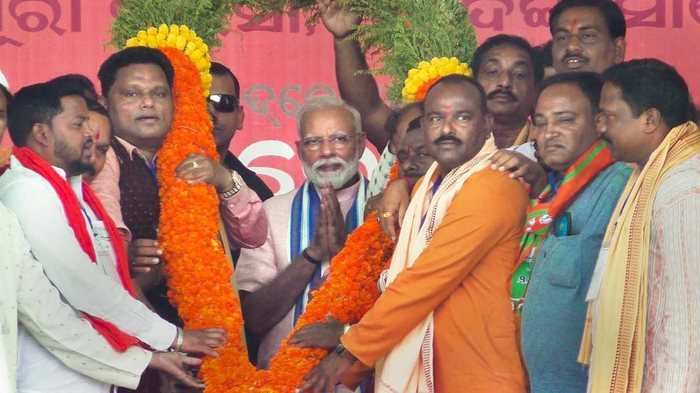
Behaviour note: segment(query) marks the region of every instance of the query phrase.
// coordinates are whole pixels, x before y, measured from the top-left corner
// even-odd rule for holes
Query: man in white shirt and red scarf
[[[182,367],[187,365],[194,366],[200,364],[201,360],[175,352],[152,352],[134,345],[124,352],[118,352],[78,313],[61,299],[60,294],[44,274],[42,266],[32,255],[18,221],[10,211],[0,203],[0,249],[4,251],[0,262],[0,333],[0,393],[16,393],[18,330],[19,323],[45,348],[67,366],[82,374],[101,381],[119,386],[135,388],[147,367],[159,369],[175,376],[184,383],[193,387],[203,387],[201,382],[194,380]],[[36,387],[43,391],[45,387]]]
[[[243,249],[237,266],[236,277],[241,296],[243,314],[247,328],[262,339],[258,355],[258,367],[267,368],[270,359],[277,351],[282,341],[291,331],[295,322],[304,311],[310,292],[322,283],[330,261],[343,246],[347,235],[363,222],[366,180],[358,171],[359,159],[364,149],[364,136],[358,111],[335,97],[317,97],[307,101],[298,114],[299,139],[297,146],[307,180],[303,185],[290,193],[276,196],[265,201],[264,208],[270,223],[266,243],[256,249]],[[342,334],[342,326],[336,326],[336,338]]]
[[[92,191],[80,178],[91,167],[95,136],[87,123],[88,111],[85,100],[78,90],[49,83],[26,86],[16,94],[9,108],[9,130],[15,146],[9,167],[0,179],[0,201],[16,214],[34,255],[42,265],[47,276],[71,306],[85,315],[95,329],[118,351],[123,352],[136,345],[144,344],[155,350],[173,349],[215,355],[214,349],[224,341],[224,332],[220,329],[211,329],[183,331],[159,317],[138,300],[129,273],[127,257],[118,230]],[[19,391],[69,391],[79,393],[107,393],[110,386],[69,370],[20,327],[18,385]]]

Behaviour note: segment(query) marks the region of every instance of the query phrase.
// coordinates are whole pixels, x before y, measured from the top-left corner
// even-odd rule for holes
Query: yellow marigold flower
[[[453,74],[459,74],[471,76],[472,72],[468,65],[461,63],[456,57],[435,57],[429,61],[421,61],[416,68],[409,70],[402,91],[402,96],[406,102],[413,102],[417,100],[422,100],[430,86],[442,77]]]
[[[156,48],[158,46],[158,42],[156,36],[150,35],[149,36],[147,40],[147,46],[152,48]]]
[[[137,33],[137,38],[142,41],[146,41],[147,39],[148,34],[146,31],[142,30]]]
[[[188,57],[190,57],[190,59],[196,62],[197,61],[203,57],[203,54],[199,48],[195,48],[189,55],[188,53]]]
[[[426,82],[430,80],[430,75],[428,69],[423,69],[419,71],[417,77],[424,82]]]
[[[168,29],[169,31],[168,25],[164,24],[161,24],[158,28],[158,34],[161,35],[167,36],[168,34]]]
[[[187,56],[191,58],[191,54],[196,50],[196,47],[194,43],[190,41],[191,42],[188,42],[185,48],[184,52]]]
[[[169,26],[169,34],[171,34],[177,36],[180,34],[180,30],[178,25],[173,24]]]
[[[158,31],[159,30],[154,27],[150,27],[147,29],[147,33],[149,36],[153,36],[157,35]]]
[[[136,39],[135,37],[127,40],[126,45],[127,47],[131,47],[138,46],[139,41],[137,37]]]
[[[207,71],[210,65],[209,60],[208,62],[205,58],[201,58],[195,62],[195,64],[200,71]]]
[[[168,46],[174,47],[176,46],[177,38],[179,38],[179,37],[171,32],[167,37],[166,42]]]
[[[213,78],[210,72],[208,71],[203,73],[202,72],[201,78],[202,76],[202,81],[205,83],[211,83]]]
[[[175,48],[176,46],[179,50],[183,50],[185,47],[185,46],[187,43],[186,39],[181,35],[176,37]]]

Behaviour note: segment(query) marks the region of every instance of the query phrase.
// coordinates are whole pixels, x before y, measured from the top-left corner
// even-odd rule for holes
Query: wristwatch
[[[230,170],[230,173],[232,181],[232,187],[228,190],[218,194],[224,199],[228,199],[234,196],[240,191],[241,185],[243,181],[235,170]]]

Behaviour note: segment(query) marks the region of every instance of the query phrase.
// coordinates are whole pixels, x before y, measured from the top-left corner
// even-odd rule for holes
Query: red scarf
[[[92,262],[96,263],[96,254],[91,237],[86,227],[80,203],[69,183],[64,179],[41,157],[33,151],[27,148],[20,148],[14,147],[13,152],[14,157],[26,168],[32,170],[48,181],[60,199],[69,224],[73,231],[75,236],[83,251],[88,255]],[[118,230],[98,199],[86,182],[82,187],[84,200],[96,215],[104,224],[110,239],[110,242],[116,256],[117,268],[122,286],[128,291],[130,295],[135,296],[135,290],[129,274],[128,258]],[[110,344],[116,351],[123,352],[131,346],[139,344],[139,340],[123,332],[119,328],[108,322],[96,317],[85,314],[85,316],[91,324]]]

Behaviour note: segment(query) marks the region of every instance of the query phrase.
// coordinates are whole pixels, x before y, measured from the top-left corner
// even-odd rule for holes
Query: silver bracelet
[[[182,348],[184,343],[184,332],[182,328],[178,327],[177,328],[177,338],[175,347],[175,351],[178,352],[182,352]]]
[[[231,189],[222,193],[219,193],[220,197],[224,199],[228,199],[232,197],[237,194],[240,190],[241,186],[238,179],[237,178],[237,173],[233,170],[230,171],[230,172],[233,185]]]

